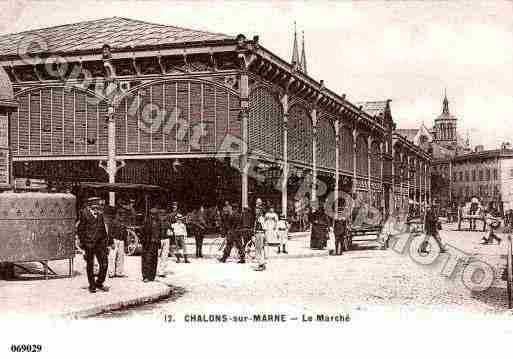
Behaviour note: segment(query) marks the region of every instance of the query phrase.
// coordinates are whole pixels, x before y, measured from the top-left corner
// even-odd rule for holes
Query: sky
[[[248,38],[259,35],[261,45],[290,62],[295,20],[299,38],[304,30],[309,75],[317,80],[323,79],[327,87],[354,102],[391,99],[392,114],[399,128],[418,128],[422,123],[431,128],[434,119],[441,113],[443,96],[446,88],[451,112],[458,117],[458,132],[465,138],[469,134],[472,146],[482,144],[488,149],[495,148],[505,141],[513,141],[513,1],[469,1],[461,2],[425,1],[421,2],[401,1],[235,1],[91,1],[83,0],[49,1],[3,0],[0,15],[0,33],[12,33],[32,29],[115,16],[119,16],[159,23],[234,35],[242,33]]]

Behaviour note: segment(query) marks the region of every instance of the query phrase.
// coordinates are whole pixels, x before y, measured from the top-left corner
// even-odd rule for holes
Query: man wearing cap
[[[167,266],[170,249],[170,242],[172,231],[167,211],[164,209],[159,209],[159,218],[161,222],[161,243],[158,257],[157,274],[160,277],[165,277],[166,275]]]
[[[81,248],[85,251],[86,269],[89,286],[89,290],[92,294],[98,289],[105,291],[110,290],[104,284],[107,275],[108,259],[108,246],[113,246],[114,242],[109,238],[100,205],[100,198],[93,197],[88,200],[87,205],[80,213],[80,221],[77,230]],[[95,256],[99,264],[99,273],[96,282],[94,278],[94,262]]]
[[[176,222],[176,218],[179,214],[180,215],[178,207],[178,202],[174,201],[173,201],[171,206],[171,210],[169,214],[169,219],[171,223],[172,224]]]
[[[125,277],[124,272],[125,250],[125,246],[127,238],[127,233],[125,225],[120,220],[120,215],[116,207],[108,206],[105,210],[105,221],[109,237],[111,238],[114,244],[113,248],[109,253],[109,261],[108,270],[110,278],[117,277]]]
[[[289,227],[290,227],[285,214],[281,213],[280,218],[277,223],[277,237],[279,244],[278,249],[278,253],[279,255],[282,251],[284,255],[289,253],[286,251],[286,244],[288,240],[288,233]],[[281,249],[280,251],[280,247],[281,245]]]
[[[158,214],[158,208],[151,208],[149,216],[145,220],[143,228],[143,237],[142,246],[141,265],[143,282],[154,281],[157,273],[158,253],[161,244],[162,224]]]
[[[190,263],[187,257],[186,247],[187,231],[186,227],[184,223],[184,218],[181,214],[177,214],[175,218],[176,222],[171,224],[171,226],[175,241],[176,245],[176,251],[177,263],[181,263],[179,262],[182,255],[184,259],[184,263]]]

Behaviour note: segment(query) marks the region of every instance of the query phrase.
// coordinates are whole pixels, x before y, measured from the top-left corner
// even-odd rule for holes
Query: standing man
[[[192,221],[195,239],[196,249],[196,258],[203,258],[202,251],[203,241],[204,237],[207,227],[206,215],[204,207],[200,206],[198,210],[193,214]]]
[[[180,256],[184,256],[184,263],[190,263],[187,257],[186,244],[187,236],[187,231],[186,226],[184,223],[184,218],[181,214],[177,214],[175,218],[176,222],[171,224],[171,226],[175,241],[176,245],[176,251],[177,263],[180,263]]]
[[[168,215],[168,222],[169,222],[171,226],[176,222],[176,217],[180,214],[178,208],[178,203],[179,202],[173,201]],[[171,234],[170,243],[172,243],[172,247],[174,248],[174,252],[177,262],[179,262],[180,258],[178,252],[177,245],[178,245],[175,238],[173,234]]]
[[[257,205],[255,211],[255,221],[254,225],[255,237],[255,244],[256,258],[258,265],[255,271],[262,271],[266,270],[265,242],[265,215],[263,207],[259,206],[257,201]]]
[[[178,207],[178,202],[174,201],[173,201],[171,206],[171,210],[169,214],[169,219],[171,223],[172,224],[176,222],[176,217],[181,214],[180,213]]]
[[[232,208],[232,206],[229,206],[224,209],[225,212],[223,220],[223,235],[226,236],[226,244],[224,249],[223,256],[219,260],[220,262],[225,263],[230,254],[233,247],[235,245],[238,251],[239,255],[239,259],[238,263],[245,263],[245,254],[241,239],[241,215],[237,211]]]
[[[117,277],[125,277],[124,272],[125,250],[125,245],[127,238],[126,228],[120,220],[120,216],[116,208],[112,206],[108,206],[105,210],[105,221],[109,237],[113,241],[114,247],[109,253],[109,259],[108,272],[110,278]]]
[[[160,248],[158,254],[157,275],[160,277],[166,277],[167,266],[170,249],[170,241],[172,232],[171,227],[167,213],[166,209],[159,209],[159,218],[161,222]]]
[[[340,212],[336,217],[334,223],[335,246],[335,255],[342,255],[344,250],[347,250],[346,245],[346,238],[348,230],[347,222]]]
[[[99,289],[106,292],[110,289],[104,283],[107,274],[108,260],[108,246],[114,246],[113,241],[109,238],[100,205],[100,198],[96,197],[88,198],[87,206],[80,212],[80,221],[77,230],[81,247],[85,252],[86,268],[89,285],[89,292],[94,293]],[[99,264],[99,273],[96,282],[94,278],[94,259],[96,258]]]
[[[280,252],[280,246],[283,253],[284,254],[289,254],[286,250],[286,244],[288,240],[288,234],[290,225],[289,224],[286,218],[285,214],[281,213],[280,218],[277,223],[277,235],[279,243],[278,250],[278,255]]]
[[[158,252],[161,244],[162,224],[159,218],[157,208],[151,208],[149,216],[145,219],[145,223],[143,229],[143,236],[142,247],[141,264],[142,276],[144,282],[154,281],[156,276],[158,260]]]

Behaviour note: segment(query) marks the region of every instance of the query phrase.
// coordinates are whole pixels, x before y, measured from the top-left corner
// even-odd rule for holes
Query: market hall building
[[[20,178],[40,178],[53,185],[86,181],[122,182],[155,184],[171,189],[172,197],[187,206],[200,204],[215,205],[229,199],[248,207],[258,197],[273,201],[278,210],[292,210],[294,200],[315,201],[340,190],[387,212],[404,204],[405,198],[413,196],[429,199],[429,173],[425,165],[430,159],[402,140],[393,138],[394,123],[390,111],[390,100],[354,104],[307,75],[304,43],[300,60],[295,35],[292,62],[285,61],[260,44],[258,37],[231,36],[115,17],[0,36],[0,63],[12,84],[17,108],[9,120],[14,176]]]

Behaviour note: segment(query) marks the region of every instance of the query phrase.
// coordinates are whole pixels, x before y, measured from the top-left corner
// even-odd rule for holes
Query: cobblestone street
[[[222,265],[213,259],[196,260],[189,265],[171,263],[167,283],[175,287],[173,297],[163,302],[121,312],[106,314],[106,316],[160,316],[168,312],[179,318],[191,313],[243,313],[270,312],[274,313],[331,312],[352,312],[356,310],[420,310],[483,313],[502,312],[507,308],[505,282],[497,280],[491,289],[482,293],[473,293],[466,288],[458,274],[452,278],[442,277],[439,267],[425,267],[416,263],[406,254],[400,254],[391,249],[381,250],[373,242],[362,242],[358,249],[349,252],[340,257],[322,256],[307,258],[271,258],[266,272],[254,272],[251,264],[240,265],[233,262]],[[506,244],[484,246],[479,244],[482,232],[455,232],[450,224],[441,234],[445,242],[467,253],[475,254],[495,268],[503,266],[500,255],[506,252]]]

